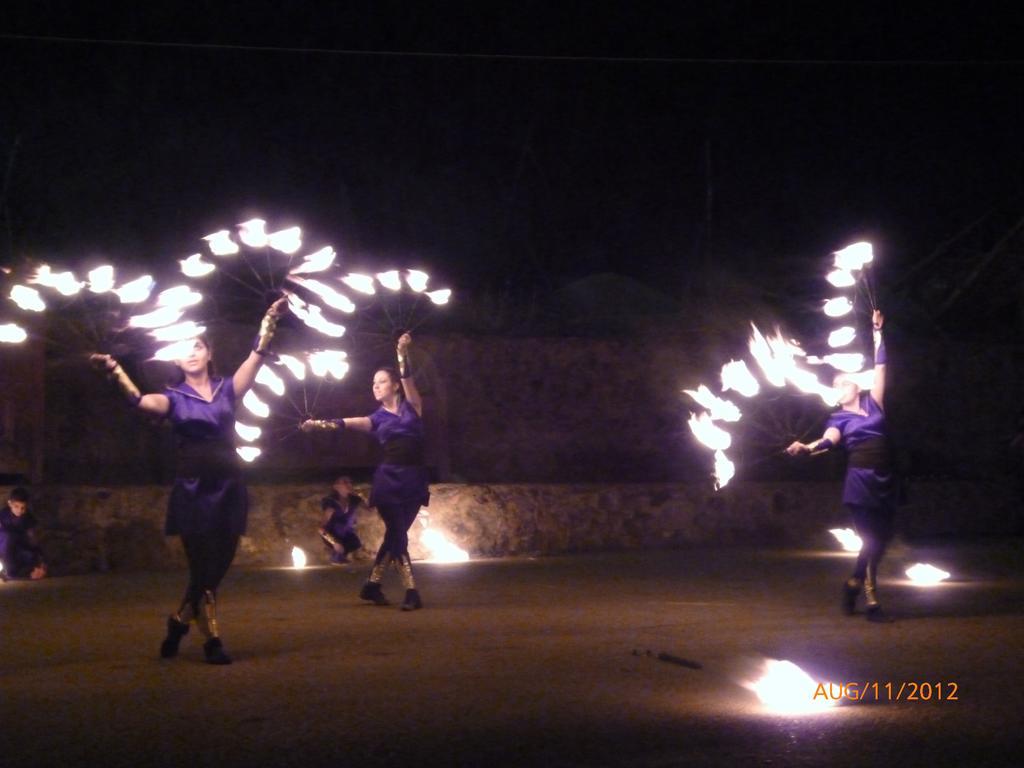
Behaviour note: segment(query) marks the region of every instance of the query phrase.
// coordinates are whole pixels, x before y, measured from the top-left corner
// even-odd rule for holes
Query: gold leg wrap
[[[381,584],[389,560],[383,560],[380,562],[375,564],[372,569],[368,580],[373,583]]]
[[[190,601],[186,598],[182,603],[177,612],[173,614],[173,618],[182,624],[189,624],[196,616]]]
[[[869,564],[864,583],[864,591],[867,608],[878,607],[879,603],[876,593],[876,573],[877,567]]]
[[[399,558],[397,562],[397,566],[404,589],[416,589],[410,558],[407,554]]]
[[[201,598],[199,614],[196,618],[197,625],[201,633],[208,639],[219,637],[218,625],[216,615],[216,598],[212,591],[206,590]]]

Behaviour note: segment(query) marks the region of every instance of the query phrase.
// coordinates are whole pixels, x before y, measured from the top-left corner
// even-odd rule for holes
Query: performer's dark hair
[[[181,384],[185,381],[185,376],[184,372],[179,366],[175,366],[176,370],[175,375],[169,383],[172,386],[177,386]],[[212,356],[213,347],[206,333],[196,336],[194,340],[201,341]],[[216,369],[212,358],[207,365],[207,375],[211,378],[216,375]]]
[[[391,381],[398,384],[399,386],[398,394],[401,399],[405,399],[404,387],[398,371],[393,366],[380,366],[376,369],[375,374],[382,371],[388,374]]]
[[[19,486],[12,489],[9,495],[9,500],[17,502],[21,502],[28,503],[30,499],[30,495],[26,488]]]

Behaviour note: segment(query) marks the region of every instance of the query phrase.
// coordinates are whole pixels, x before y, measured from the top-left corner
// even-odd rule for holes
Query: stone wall
[[[654,482],[698,482],[711,474],[711,455],[696,444],[686,425],[692,403],[680,390],[702,382],[713,384],[722,361],[744,354],[745,338],[715,339],[699,333],[667,330],[627,338],[492,338],[452,335],[417,338],[419,379],[426,400],[427,456],[435,481],[483,483]],[[1024,386],[1024,357],[1017,348],[912,340],[893,334],[887,408],[905,472],[921,477],[990,480],[1022,472],[1021,454],[1010,456],[1008,449]],[[173,471],[173,447],[168,430],[145,422],[94,376],[66,365],[47,376],[45,482],[67,484],[167,483]],[[837,479],[842,468],[833,462],[801,463],[780,459],[780,448],[797,435],[807,440],[821,430],[828,409],[817,400],[772,391],[742,404],[745,411],[732,452],[741,480]],[[293,410],[263,423],[270,438],[255,470],[262,482],[322,482],[342,469],[366,480],[379,455],[373,442],[358,434],[298,435],[298,416]],[[316,392],[316,416],[366,414],[374,408],[368,385],[377,359],[361,359],[354,348],[348,378]],[[246,347],[223,340],[217,346],[221,361],[241,359]],[[163,379],[152,374],[150,387]]]
[[[839,504],[840,486],[834,482],[735,483],[715,494],[704,484],[439,484],[432,486],[432,502],[410,533],[413,558],[430,556],[420,539],[425,524],[445,534],[450,541],[475,556],[546,555],[580,552],[674,548],[703,544],[762,543],[768,546],[792,545],[834,547],[826,529],[849,524]],[[33,507],[41,524],[42,543],[55,575],[95,571],[184,568],[184,560],[178,539],[163,536],[162,529],[168,488],[155,486],[45,486],[34,489]],[[945,534],[1024,534],[1020,501],[1011,485],[995,483],[932,481],[915,483],[910,504],[902,509],[897,528],[907,538]],[[250,485],[251,508],[248,533],[242,541],[236,562],[241,565],[288,566],[293,545],[306,550],[312,564],[327,563],[327,554],[315,531],[321,518],[319,501],[327,489],[319,484]],[[379,545],[384,528],[373,510],[365,512],[356,523],[368,555]]]

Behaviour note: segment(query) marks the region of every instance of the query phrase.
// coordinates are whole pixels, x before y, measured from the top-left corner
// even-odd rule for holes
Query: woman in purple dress
[[[216,591],[234,557],[240,537],[245,532],[249,500],[234,445],[235,406],[250,389],[269,349],[279,316],[286,310],[284,298],[271,305],[264,318],[252,352],[231,378],[212,375],[212,350],[205,336],[195,339],[188,356],[175,362],[181,373],[181,381],[165,388],[163,392],[142,395],[118,363],[110,355],[92,355],[93,363],[105,370],[126,397],[140,410],[169,420],[177,440],[177,466],[166,517],[165,534],[180,536],[189,566],[189,582],[178,610],[167,619],[167,634],[159,650],[162,658],[176,657],[180,641],[187,633],[193,619],[205,639],[203,647],[206,661],[212,664],[231,664],[220,638],[216,616]]]
[[[405,612],[421,608],[422,602],[414,580],[408,549],[408,531],[421,509],[429,503],[428,476],[424,465],[422,407],[422,399],[415,382],[410,352],[411,336],[405,332],[396,342],[400,374],[389,368],[380,368],[375,372],[372,385],[373,396],[380,405],[370,416],[320,420],[308,420],[302,424],[302,431],[350,429],[375,435],[382,448],[383,459],[374,473],[369,505],[377,508],[385,524],[385,534],[370,575],[360,591],[360,598],[380,605],[390,604],[382,592],[381,582],[387,565],[394,561],[402,579],[406,594],[400,608]]]
[[[839,409],[830,416],[822,438],[809,444],[795,442],[786,449],[792,455],[823,451],[841,445],[847,450],[848,458],[842,501],[851,514],[856,532],[863,542],[853,573],[842,588],[842,606],[845,613],[853,615],[857,596],[864,590],[867,618],[871,621],[889,621],[878,601],[876,585],[878,567],[887,546],[893,535],[893,523],[899,495],[898,484],[887,434],[884,406],[886,379],[886,354],[881,332],[884,319],[881,311],[875,310],[872,317],[874,332],[875,360],[874,379],[870,393],[862,392],[856,383],[841,374],[836,377],[834,384],[840,395]]]

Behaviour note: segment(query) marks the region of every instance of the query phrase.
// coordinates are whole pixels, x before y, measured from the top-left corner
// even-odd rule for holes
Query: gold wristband
[[[142,396],[140,391],[121,366],[116,360],[114,367],[108,371],[108,375],[122,393],[134,404],[138,404]]]
[[[344,429],[344,421],[340,419],[312,419],[307,422],[313,429],[329,431]]]
[[[263,318],[259,329],[254,347],[254,351],[258,354],[265,355],[269,353],[272,340],[275,333],[278,320],[277,315],[268,311]]]

